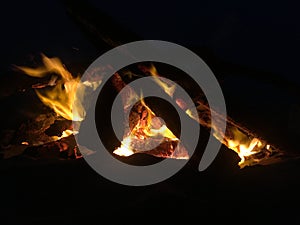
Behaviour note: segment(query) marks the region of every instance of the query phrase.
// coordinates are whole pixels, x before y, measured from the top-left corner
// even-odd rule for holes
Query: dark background
[[[127,28],[146,39],[158,39],[176,42],[186,46],[207,47],[215,54],[222,59],[278,73],[290,80],[298,81],[296,71],[299,34],[299,16],[297,12],[298,8],[296,4],[288,1],[248,1],[244,2],[236,1],[205,1],[196,3],[181,1],[177,2],[149,1],[145,2],[135,1],[124,2],[106,1],[91,1],[95,6],[112,17]],[[41,2],[29,1],[9,1],[1,7],[1,25],[2,31],[1,40],[1,55],[4,56],[2,65],[21,62],[16,55],[24,57],[31,53],[43,52],[50,55],[58,55],[62,58],[80,59],[86,57],[93,57],[96,53],[93,47],[78,30],[75,24],[68,18],[62,5],[59,1],[45,1]],[[72,47],[78,48],[80,52],[72,51]]]
[[[242,224],[261,223],[273,224],[281,222],[298,224],[297,215],[299,208],[299,161],[292,160],[276,165],[251,167],[240,170],[237,165],[238,160],[235,154],[223,147],[214,163],[207,171],[199,173],[193,162],[169,180],[156,185],[141,188],[127,187],[109,182],[94,172],[83,160],[69,161],[34,161],[19,159],[1,160],[1,208],[1,217],[6,224],[67,224],[104,223],[104,219],[109,219],[109,223],[119,222],[132,224],[155,223],[211,224],[220,223]],[[223,90],[229,115],[288,152],[298,152],[300,100],[299,99],[300,82],[298,66],[299,39],[300,35],[298,5],[287,1],[209,1],[203,2],[125,1],[121,2],[109,1],[90,1],[94,7],[143,39],[155,39],[175,42],[193,50],[203,57],[219,79]],[[11,64],[28,65],[42,53],[50,56],[58,56],[74,73],[78,64],[89,64],[103,52],[99,46],[95,46],[67,13],[65,6],[59,1],[10,1],[2,5],[0,14],[1,28],[1,58],[0,69],[2,110],[1,125],[7,127],[22,119],[13,117],[11,111],[27,104],[27,102],[5,101],[29,83],[28,79],[12,73]]]

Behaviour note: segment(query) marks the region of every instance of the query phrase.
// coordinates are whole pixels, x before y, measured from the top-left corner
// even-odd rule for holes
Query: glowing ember
[[[141,110],[140,117],[137,122],[137,123],[124,137],[120,147],[116,149],[113,153],[122,156],[129,156],[136,153],[143,152],[162,157],[181,159],[188,159],[189,157],[187,152],[184,148],[180,143],[179,140],[165,124],[163,120],[155,115],[155,114],[146,104],[142,97],[139,104]],[[162,145],[163,145],[163,150],[155,152],[155,149]]]

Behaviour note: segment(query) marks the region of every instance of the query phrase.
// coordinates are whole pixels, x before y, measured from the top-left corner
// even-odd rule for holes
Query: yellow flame
[[[112,153],[122,156],[129,156],[137,152],[133,149],[132,144],[135,140],[142,140],[146,141],[154,137],[159,137],[166,138],[171,141],[179,141],[179,140],[166,125],[162,122],[160,118],[156,117],[155,113],[147,106],[141,94],[140,103],[146,109],[141,113],[141,118],[132,130],[127,134],[126,134],[121,143],[121,146]],[[175,158],[180,159],[178,158],[187,159],[188,155],[182,148],[181,151]]]
[[[44,77],[50,73],[54,73],[56,77],[55,79],[51,78],[48,85],[52,87],[36,89],[36,93],[39,98],[43,103],[51,108],[59,115],[63,117],[68,120],[78,121],[82,121],[85,115],[85,110],[82,104],[82,98],[84,94],[86,87],[90,87],[94,88],[100,85],[101,81],[96,82],[92,82],[86,81],[82,83],[80,81],[80,77],[73,77],[71,73],[67,70],[59,58],[49,58],[42,54],[43,66],[38,68],[31,68],[18,66],[19,69],[28,75],[34,77]]]
[[[131,136],[129,136],[125,138],[124,139],[121,143],[121,146],[115,150],[114,151],[113,153],[120,156],[124,156],[126,157],[131,155],[134,154],[134,151],[132,150],[130,144],[131,146]]]
[[[187,104],[181,99],[176,99],[176,102],[179,107],[184,110],[187,115],[198,122],[202,125],[212,129],[214,137],[225,145],[230,149],[236,152],[239,156],[241,160],[238,164],[242,167],[245,161],[246,157],[250,156],[257,153],[264,148],[270,151],[270,145],[259,139],[248,135],[239,130],[235,125],[227,126],[228,133],[231,135],[226,135],[218,129],[218,124],[211,124],[210,114],[207,114],[208,112],[217,114],[208,107],[202,104],[199,105],[195,111],[194,108],[188,108]],[[173,95],[176,87],[168,85],[163,79],[160,79],[157,71],[153,64],[151,67],[146,69],[153,77],[156,83],[164,90],[166,94],[173,98]],[[198,113],[202,113],[206,114],[206,118],[204,121]],[[222,123],[226,121],[226,118],[221,118],[219,114],[220,120],[216,122]]]
[[[235,136],[234,139],[230,140],[227,141],[227,144],[225,144],[229,149],[233,150],[238,154],[241,159],[241,160],[238,165],[242,165],[244,163],[245,159],[245,157],[250,156],[258,152],[260,148],[263,144],[259,139],[255,138],[252,139],[252,140],[246,137]],[[224,139],[226,140],[226,136]]]
[[[63,138],[69,137],[70,135],[74,134],[74,135],[78,133],[78,131],[70,130],[71,129],[67,129],[63,131],[61,136],[52,136],[52,139],[55,141],[59,140]]]
[[[143,69],[150,73],[153,78],[158,85],[171,97],[173,97],[176,87],[176,85],[172,84],[168,84],[165,80],[161,79],[161,78],[158,73],[156,68],[152,63],[148,69],[148,67],[144,67]]]
[[[178,139],[165,124],[161,124],[161,123],[160,118],[156,117],[155,113],[147,106],[143,98],[141,96],[141,103],[146,109],[147,115],[146,124],[138,124],[135,129],[139,129],[142,128],[144,133],[148,136],[152,137],[155,136],[161,135],[172,140],[178,140]],[[160,124],[156,125],[153,123],[156,121]],[[158,129],[157,127],[158,125]]]
[[[199,118],[198,113],[193,110],[189,109],[188,108],[185,112],[189,117],[197,121],[199,120]]]

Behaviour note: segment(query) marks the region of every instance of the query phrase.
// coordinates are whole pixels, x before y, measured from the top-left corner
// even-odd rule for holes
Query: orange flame
[[[82,104],[83,99],[82,98],[84,94],[86,87],[91,87],[95,89],[97,87],[101,84],[101,80],[97,82],[91,82],[87,81],[83,82],[80,82],[80,77],[73,77],[71,73],[69,72],[58,58],[49,58],[42,54],[43,66],[38,68],[31,68],[18,66],[16,67],[26,74],[33,77],[44,77],[50,73],[54,74],[48,84],[51,87],[40,88],[35,90],[37,95],[43,103],[51,108],[59,115],[63,117],[68,120],[78,121],[82,121],[85,115],[85,110]]]
[[[73,134],[74,134],[74,135],[78,133],[78,131],[74,131],[69,129],[67,129],[63,131],[61,136],[52,136],[53,140],[55,141],[59,140],[63,138],[65,138]]]
[[[46,76],[52,74],[48,84],[40,85],[33,85],[36,93],[40,100],[46,105],[52,109],[60,116],[68,120],[79,121],[78,126],[80,126],[80,121],[84,120],[85,113],[85,109],[83,103],[86,94],[88,89],[92,89],[95,90],[101,83],[101,78],[97,80],[93,81],[87,81],[81,82],[80,77],[74,77],[65,67],[59,58],[49,58],[42,54],[43,66],[36,68],[32,68],[17,66],[18,70],[19,69],[29,76],[41,78]],[[51,136],[50,138],[53,142],[69,136],[73,134],[74,135],[78,133],[77,128],[71,129],[73,130],[68,129],[62,132],[62,136]],[[26,144],[24,141],[22,144]]]
[[[170,84],[165,81],[167,80],[162,80],[157,71],[157,70],[153,64],[149,67],[150,68],[144,67],[142,69],[150,73],[154,79],[155,81],[165,92],[167,94],[171,97],[173,97],[176,87],[176,85],[174,84]]]
[[[163,122],[160,117],[156,117],[155,113],[147,106],[142,97],[141,96],[140,104],[146,109],[141,113],[141,117],[138,122],[131,131],[126,134],[121,143],[121,146],[112,153],[122,156],[129,156],[133,154],[139,152],[134,147],[137,142],[141,142],[148,147],[157,144],[158,139],[160,142],[167,141],[174,141],[179,143],[179,140],[172,132]],[[169,145],[170,149],[173,153],[167,157],[171,158],[184,159],[188,159],[189,157],[187,151],[181,146],[177,150],[173,149],[173,145]]]
[[[241,168],[247,165],[246,160],[247,157],[254,155],[262,151],[270,152],[275,149],[264,141],[252,135],[246,133],[240,130],[238,125],[229,119],[224,117],[200,102],[197,103],[199,104],[196,111],[194,108],[189,108],[185,102],[181,99],[176,99],[176,102],[179,107],[184,110],[189,117],[195,120],[202,125],[212,129],[214,137],[229,148],[234,151],[239,155],[240,159],[239,165]],[[166,94],[173,98],[173,96],[176,86],[171,86],[164,81],[163,79],[159,79],[159,75],[156,69],[153,64],[149,67],[143,69],[150,73],[153,77],[156,83],[164,90]],[[226,135],[218,129],[218,124],[211,124],[211,113],[215,115],[218,119],[217,123],[223,123],[227,121]],[[248,163],[250,164],[260,159],[251,158]]]

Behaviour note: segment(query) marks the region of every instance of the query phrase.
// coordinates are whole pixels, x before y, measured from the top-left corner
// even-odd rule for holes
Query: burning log
[[[30,76],[42,78],[51,75],[50,79],[48,83],[38,84],[32,86],[42,103],[52,109],[47,113],[42,113],[36,117],[22,124],[14,136],[10,141],[4,140],[2,142],[10,142],[10,144],[2,145],[2,152],[3,158],[7,158],[22,154],[27,148],[31,149],[36,147],[43,146],[44,149],[50,146],[57,145],[60,152],[67,152],[68,157],[73,157],[78,158],[81,154],[78,150],[74,136],[72,136],[78,134],[77,129],[71,126],[71,121],[80,121],[84,118],[85,114],[84,106],[82,100],[88,92],[96,89],[101,83],[102,80],[100,76],[93,74],[93,79],[83,82],[80,81],[80,77],[73,77],[58,58],[49,58],[42,54],[43,66],[38,68],[16,67],[19,70]],[[59,122],[64,125],[57,129],[53,132],[48,132]],[[86,148],[84,154],[90,154],[94,152]],[[95,73],[99,73],[96,69]],[[76,90],[77,94],[75,95]]]
[[[75,142],[72,138],[73,130],[72,132],[71,124],[66,120],[53,112],[48,113],[43,113],[34,118],[22,123],[18,130],[13,133],[10,139],[6,145],[2,145],[2,154],[4,159],[9,158],[23,154],[28,155],[32,155],[35,151],[35,157],[39,157],[40,154],[37,154],[37,152],[41,153],[41,151],[37,151],[37,149],[42,149],[42,151],[52,148],[54,150],[47,155],[49,156],[54,154],[56,148],[58,152],[64,152],[58,155],[64,156],[66,151],[68,156],[69,157],[78,156],[79,154],[75,148]],[[61,124],[60,129],[55,125],[60,122]],[[54,128],[55,126],[55,131],[50,131]]]
[[[270,144],[262,138],[260,137],[243,126],[237,123],[231,117],[225,117],[210,107],[201,94],[193,99],[196,104],[197,113],[193,112],[187,104],[182,99],[174,97],[174,93],[176,88],[175,86],[171,86],[162,79],[153,64],[150,67],[140,66],[143,72],[153,77],[156,82],[170,97],[174,98],[178,106],[183,110],[184,110],[189,117],[195,120],[200,124],[205,127],[212,130],[214,137],[227,147],[237,153],[241,160],[239,163],[240,168],[257,164],[264,165],[282,161],[282,158],[287,157],[282,150]],[[220,125],[226,123],[226,130],[225,133],[219,130]],[[211,117],[212,113],[217,120],[215,124],[211,124]]]
[[[124,111],[127,111],[131,102],[135,102],[140,99],[133,107],[129,115],[129,120],[124,123],[129,125],[125,132],[124,138],[120,147],[116,149],[113,153],[122,156],[129,156],[136,153],[144,153],[159,157],[165,158],[188,159],[189,157],[188,153],[179,140],[172,132],[155,114],[146,104],[143,98],[139,98],[137,94],[129,87],[127,91],[122,93],[122,99],[124,107]],[[121,77],[117,72],[113,77],[112,82],[115,88],[119,91],[126,86]],[[150,150],[145,150],[145,148]]]
[[[16,67],[30,76],[43,77],[52,74],[51,78],[48,84],[33,85],[36,91],[37,95],[44,104],[54,111],[48,114],[43,114],[25,124],[20,128],[17,143],[21,143],[24,151],[25,147],[29,147],[50,145],[54,142],[58,145],[61,151],[67,151],[69,145],[61,142],[60,140],[76,134],[76,129],[66,126],[60,135],[49,135],[46,133],[49,129],[56,121],[61,120],[65,122],[72,121],[80,121],[84,119],[85,111],[82,100],[87,91],[87,87],[92,87],[93,90],[99,86],[101,82],[101,78],[95,81],[89,81],[81,82],[79,77],[73,77],[70,73],[64,66],[58,58],[49,58],[43,55],[43,60],[44,64],[42,67],[33,69],[24,67]],[[139,103],[135,105],[134,109],[130,115],[129,131],[133,131],[122,144],[122,146],[113,153],[127,156],[139,152],[135,149],[138,149],[145,145],[145,141],[147,138],[147,144],[150,149],[144,153],[160,157],[177,158],[188,158],[187,152],[181,144],[179,140],[167,127],[167,126],[157,119],[154,112],[147,106],[142,98]],[[129,92],[123,96],[124,108],[126,110],[131,101],[140,99],[133,90],[129,89]],[[118,74],[115,75],[112,81],[117,91],[120,91],[126,85]],[[77,158],[78,149],[73,146],[73,152]],[[78,89],[83,91],[78,96]],[[150,147],[155,145],[155,148]]]

